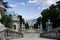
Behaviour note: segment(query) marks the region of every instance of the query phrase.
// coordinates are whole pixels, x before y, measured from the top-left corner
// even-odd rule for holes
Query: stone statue
[[[51,23],[49,18],[47,23],[46,21],[46,29],[47,31],[51,31],[52,29],[52,23]]]

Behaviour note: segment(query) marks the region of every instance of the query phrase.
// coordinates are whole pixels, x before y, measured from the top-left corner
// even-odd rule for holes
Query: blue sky
[[[56,1],[60,1],[58,0],[4,0],[4,1],[9,3],[9,6],[13,7],[8,9],[10,13],[11,12],[15,11],[17,15],[22,15],[22,16],[25,20],[29,20],[37,18],[42,15],[40,14],[42,10],[48,8],[51,4],[55,4]]]

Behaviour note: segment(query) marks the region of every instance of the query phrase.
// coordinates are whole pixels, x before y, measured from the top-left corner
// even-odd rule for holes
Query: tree
[[[27,22],[25,25],[25,29],[29,29],[29,26]]]
[[[24,19],[22,19],[22,22],[25,26],[25,22]]]
[[[2,18],[0,21],[2,21],[0,22],[6,26],[4,27],[11,28],[12,28],[12,18],[11,14],[7,15],[6,13],[3,13],[1,14]]]
[[[18,17],[20,21],[18,22],[20,22],[20,26],[18,30],[21,32],[22,30],[22,24],[26,25],[25,24],[25,22],[21,15],[18,15]]]
[[[20,15],[18,15],[19,20],[20,24],[20,26],[18,30],[20,32],[22,32],[22,26],[21,28],[22,24],[22,16]]]
[[[50,8],[44,9],[41,13],[42,17],[42,21],[43,29],[46,29],[46,23],[49,18],[50,20],[53,24],[53,28],[58,28],[56,27],[60,26],[60,20],[59,22],[60,18],[60,11],[59,13],[60,10],[58,10],[56,9],[56,5],[52,4],[52,5],[48,7]],[[40,16],[37,20],[37,24],[41,24],[39,23],[41,20],[41,19]]]
[[[40,25],[40,22],[44,21],[43,20],[43,18],[42,17],[38,17],[37,20],[36,24]]]
[[[22,16],[20,15],[18,15],[18,17],[20,21],[19,20],[20,24],[20,28],[22,25]]]

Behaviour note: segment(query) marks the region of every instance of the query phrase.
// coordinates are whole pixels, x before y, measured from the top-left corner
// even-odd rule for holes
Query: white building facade
[[[12,17],[13,24],[13,28],[15,31],[19,31],[20,26],[20,22],[18,21],[20,21],[17,15],[15,14],[13,14]]]

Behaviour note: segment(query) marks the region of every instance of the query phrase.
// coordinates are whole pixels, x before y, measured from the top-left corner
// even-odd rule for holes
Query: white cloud
[[[22,3],[16,3],[17,5],[21,5],[25,6],[26,5],[23,1]]]
[[[57,1],[60,1],[58,0],[30,0],[26,3],[31,4],[35,4],[41,6],[37,8],[39,9],[42,8],[42,9],[46,9],[47,8],[52,4],[56,4]]]
[[[60,1],[58,0],[37,0],[36,3],[36,4],[40,6],[39,8],[38,6],[38,9],[42,8],[40,9],[46,9],[47,8],[52,4],[56,4],[57,1]]]
[[[48,5],[55,4],[57,3],[55,2],[60,0],[47,0],[46,4]]]
[[[10,4],[8,5],[11,7],[16,7],[18,5]]]
[[[28,3],[35,3],[39,0],[29,0]]]

